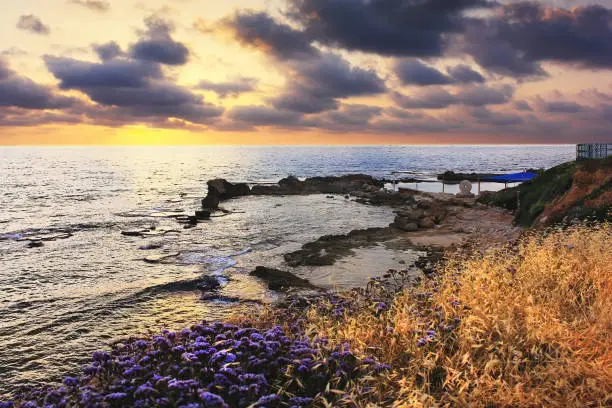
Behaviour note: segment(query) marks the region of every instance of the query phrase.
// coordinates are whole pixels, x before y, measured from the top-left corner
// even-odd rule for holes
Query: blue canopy
[[[519,183],[529,181],[538,176],[539,175],[535,173],[525,172],[520,172],[522,173],[507,174],[491,177],[486,179],[486,181],[500,182],[507,183]]]

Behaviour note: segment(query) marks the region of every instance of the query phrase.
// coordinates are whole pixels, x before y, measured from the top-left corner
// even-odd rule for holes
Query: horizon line
[[[251,147],[349,147],[404,146],[436,146],[440,147],[449,146],[575,146],[583,143],[541,143],[537,142],[529,143],[523,143],[378,143],[356,144],[229,144],[200,144],[196,143],[192,144],[93,144],[0,144],[0,148],[29,147],[48,147],[52,148],[57,147],[154,147]],[[607,142],[589,142],[589,144],[609,143]]]

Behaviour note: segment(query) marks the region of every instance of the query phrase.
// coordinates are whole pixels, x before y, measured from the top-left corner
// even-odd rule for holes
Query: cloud
[[[73,106],[75,99],[57,95],[51,87],[38,84],[28,78],[18,75],[15,71],[11,70],[6,60],[0,57],[0,107],[8,107],[37,110],[50,109],[61,109]]]
[[[236,40],[244,46],[258,50],[275,58],[280,60],[299,59],[305,59],[316,57],[320,52],[310,44],[311,42],[304,33],[286,24],[280,23],[275,20],[266,13],[262,12],[244,11],[240,11],[227,18],[223,19],[219,24],[222,29],[229,30]]]
[[[32,14],[28,15],[22,15],[19,20],[17,24],[17,28],[26,31],[36,34],[41,35],[50,35],[51,31],[50,27],[44,24],[40,18]]]
[[[109,2],[105,0],[70,0],[70,3],[76,4],[97,12],[106,12],[110,10],[111,6]]]
[[[533,111],[533,109],[530,104],[526,101],[516,101],[514,104],[515,109],[522,111]]]
[[[175,26],[169,21],[155,15],[145,18],[145,24],[147,29],[141,32],[142,37],[137,43],[130,45],[130,55],[136,59],[160,63],[168,65],[185,65],[188,61],[190,55],[190,51],[183,43],[173,40],[172,35],[175,30]]]
[[[373,119],[381,115],[383,110],[382,107],[357,104],[343,104],[339,110],[327,112],[320,116],[318,126],[329,130],[338,131],[345,131],[358,129],[362,129],[368,126]]]
[[[506,84],[493,87],[489,87],[480,85],[470,86],[461,89],[456,95],[459,102],[465,105],[478,107],[488,105],[497,105],[504,104],[510,101],[514,94],[515,89],[512,85]]]
[[[479,123],[488,125],[497,126],[509,126],[518,125],[524,122],[523,118],[519,115],[511,113],[496,112],[492,111],[488,108],[484,107],[471,108],[471,114]]]
[[[123,51],[116,41],[111,41],[104,44],[94,44],[91,46],[101,60],[104,61],[110,60],[122,55]]]
[[[452,93],[442,88],[428,89],[424,91],[416,92],[409,96],[396,92],[392,93],[392,99],[400,106],[406,109],[442,109],[447,108],[453,105],[463,105],[475,107],[483,107],[489,105],[501,105],[509,102],[514,94],[515,90],[513,86],[507,84],[493,87],[489,87],[482,85],[472,85],[460,88]]]
[[[14,71],[11,70],[8,63],[4,58],[0,57],[0,80],[3,80],[14,74]]]
[[[80,91],[88,96],[91,100],[104,107],[121,108],[121,113],[138,118],[152,118],[165,120],[175,118],[198,124],[206,124],[223,113],[223,108],[218,107],[204,101],[203,97],[193,93],[188,89],[175,84],[164,78],[159,64],[132,60],[112,60],[99,63],[86,62],[63,57],[45,56],[44,59],[50,72],[59,80],[62,88]]]
[[[447,68],[448,75],[452,78],[454,83],[483,83],[486,81],[483,75],[469,66],[467,65],[461,64],[456,66]]]
[[[550,7],[535,2],[521,1],[502,5],[491,18],[471,21],[467,30],[464,41],[464,51],[471,55],[483,67],[493,72],[520,77],[541,77],[547,75],[541,65],[542,61],[568,64],[583,68],[612,69],[612,10],[600,5],[579,6],[569,9]]]
[[[300,124],[304,116],[299,113],[290,111],[280,111],[273,108],[262,106],[238,106],[229,111],[227,115],[229,119],[236,121],[245,123],[254,126],[296,126]]]
[[[405,109],[443,109],[457,103],[457,98],[449,92],[440,88],[415,93],[411,96],[407,96],[398,92],[393,92],[391,95],[394,102]]]
[[[543,101],[541,105],[544,111],[550,113],[562,113],[567,114],[578,113],[584,111],[585,107],[577,103],[568,101]]]
[[[60,82],[60,86],[65,89],[75,89],[105,87],[114,88],[144,88],[150,79],[162,79],[163,75],[159,65],[141,61],[127,60],[110,60],[103,63],[94,63],[62,57],[50,56],[44,56],[44,60],[49,70]]]
[[[416,1],[394,0],[288,0],[289,6],[288,16],[305,28],[305,32],[309,38],[327,46],[388,56],[408,56],[417,57],[438,56],[442,54],[446,44],[445,39],[446,34],[462,32],[464,23],[463,13],[469,10],[490,6],[487,0],[426,0]]]
[[[404,85],[416,85],[420,86],[439,85],[444,85],[453,83],[452,78],[444,74],[437,69],[431,66],[429,66],[417,59],[403,59],[396,62],[394,69],[395,73]]]
[[[225,82],[214,82],[203,80],[197,85],[197,88],[202,90],[213,91],[222,98],[229,96],[236,96],[244,93],[251,92],[255,90],[259,81],[255,78],[240,77],[233,81]]]
[[[313,59],[292,61],[286,64],[287,74],[287,84],[283,93],[279,96],[271,99],[273,106],[278,109],[285,109],[305,113],[316,113],[337,108],[337,99],[358,96],[383,94],[386,90],[386,86],[384,82],[375,71],[352,66],[343,58],[334,54],[322,54],[321,56]]]
[[[401,81],[403,85],[425,86],[440,85],[475,83],[483,83],[486,81],[484,76],[469,66],[463,64],[447,68],[447,74],[446,74],[434,67],[426,64],[421,60],[412,58],[406,58],[396,61],[393,68],[396,75]]]

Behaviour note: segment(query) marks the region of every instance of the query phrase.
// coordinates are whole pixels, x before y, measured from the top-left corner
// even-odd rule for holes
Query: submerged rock
[[[211,211],[204,210],[200,210],[195,212],[195,216],[197,220],[209,220],[211,216]]]
[[[163,247],[163,243],[159,242],[151,242],[143,244],[138,248],[141,250],[148,250],[159,249]]]
[[[282,291],[291,288],[306,288],[311,289],[316,288],[309,281],[299,277],[289,272],[261,266],[259,266],[249,275],[257,277],[263,280],[268,284],[268,288],[272,290]]]
[[[216,290],[220,288],[221,284],[217,278],[212,276],[204,276],[201,281],[198,285],[198,289],[199,289],[204,292],[207,292]]]
[[[155,264],[160,263],[170,258],[178,257],[181,254],[177,252],[174,253],[162,254],[148,256],[143,259],[147,263]]]

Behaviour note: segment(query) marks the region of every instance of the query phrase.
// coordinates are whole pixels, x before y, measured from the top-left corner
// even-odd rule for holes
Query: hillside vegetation
[[[376,376],[356,378],[344,389],[342,398],[333,406],[364,407],[600,407],[612,405],[612,314],[612,283],[608,277],[612,260],[612,230],[609,223],[591,227],[579,226],[527,235],[515,246],[508,246],[465,257],[450,256],[439,268],[437,276],[417,286],[386,297],[385,283],[375,280],[365,293],[333,299],[309,308],[300,320],[275,310],[254,324],[268,325],[302,321],[307,334],[324,339],[328,347],[342,346],[361,356],[370,356],[390,365],[390,369]],[[323,394],[314,400],[325,407]]]
[[[534,226],[547,226],[562,222],[567,224],[577,220],[594,219],[601,221],[610,219],[612,199],[612,158],[604,160],[591,160],[566,163],[543,172],[533,180],[516,187],[507,189],[478,199],[482,203],[498,206],[515,212],[515,220],[516,224],[527,227]]]

